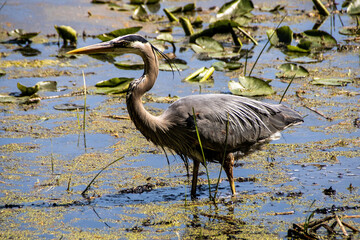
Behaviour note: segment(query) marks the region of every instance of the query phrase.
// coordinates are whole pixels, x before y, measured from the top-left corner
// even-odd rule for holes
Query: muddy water
[[[28,32],[40,32],[31,45],[37,54],[31,57],[18,50],[20,46],[13,44],[0,44],[1,58],[0,68],[7,72],[0,79],[0,94],[19,94],[16,83],[32,86],[40,81],[49,80],[58,82],[58,92],[39,92],[42,101],[32,104],[1,104],[0,153],[0,217],[1,238],[110,238],[190,239],[199,238],[226,238],[265,239],[284,238],[293,223],[303,223],[314,209],[333,210],[340,215],[355,215],[359,213],[360,142],[358,125],[354,124],[359,117],[359,42],[338,33],[341,26],[356,26],[356,20],[343,14],[328,18],[320,29],[332,34],[340,46],[320,53],[321,62],[301,64],[310,71],[310,77],[295,79],[283,102],[305,115],[305,123],[284,131],[281,139],[265,146],[263,150],[239,160],[235,169],[237,196],[231,198],[229,185],[223,174],[216,205],[208,201],[208,187],[205,169],[201,169],[198,201],[189,201],[190,187],[185,168],[179,157],[169,155],[169,165],[164,154],[144,139],[128,118],[123,95],[109,96],[95,94],[95,83],[115,77],[139,77],[142,70],[119,70],[111,63],[86,56],[71,58],[60,57],[68,48],[60,48],[53,25],[70,25],[80,33],[94,35],[129,26],[145,26],[140,33],[154,39],[156,29],[167,26],[166,18],[156,24],[131,21],[131,12],[110,11],[107,4],[92,4],[88,1],[76,1],[46,2],[34,1],[8,1],[0,11],[1,39],[7,41],[6,31],[21,28]],[[213,85],[185,84],[182,79],[202,66],[209,67],[216,60],[202,61],[190,49],[176,52],[178,58],[185,60],[191,68],[180,73],[162,72],[149,96],[156,101],[145,100],[146,109],[157,115],[169,105],[157,97],[212,93],[229,93],[227,83],[242,74],[243,69],[228,73],[215,71]],[[277,93],[259,100],[277,103],[289,82],[276,78],[277,67],[286,62],[286,54],[274,47],[266,49],[254,71],[255,76],[273,80],[271,84]],[[296,32],[311,29],[318,18],[307,15],[313,13],[312,2],[283,2],[290,16],[283,22]],[[266,30],[276,26],[281,16],[253,9],[256,18],[251,25],[259,27],[253,34],[259,43],[249,60],[250,67],[266,42]],[[83,128],[83,112],[54,110],[58,104],[84,104],[84,95],[70,96],[73,92],[83,91],[82,70],[85,74],[88,91],[85,102],[89,109],[86,113],[85,132]],[[313,85],[309,82],[315,77],[351,78],[354,82],[340,87]],[[219,165],[209,164],[211,186],[214,191],[219,170]],[[113,161],[122,158],[102,172],[84,197],[81,193],[98,172]],[[173,32],[178,50],[183,46],[183,30],[175,25]],[[165,1],[153,12],[163,16],[162,7],[182,6],[185,2]],[[78,47],[100,42],[97,38],[87,37],[78,39]],[[197,6],[207,10],[216,5],[215,1],[197,1]],[[356,218],[344,221],[359,228],[360,220]],[[116,57],[116,60],[139,59],[130,55]],[[328,215],[319,211],[313,218],[322,218]],[[331,188],[337,191],[332,196],[323,190]],[[258,7],[270,6],[266,3],[254,1]],[[251,49],[253,43],[247,42],[242,48]],[[209,11],[204,18],[215,15],[215,11]],[[339,239],[343,232],[337,229]],[[291,212],[287,216],[278,213]],[[122,118],[111,118],[115,115]]]

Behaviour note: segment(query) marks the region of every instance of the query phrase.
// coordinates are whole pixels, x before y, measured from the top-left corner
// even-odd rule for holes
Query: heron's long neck
[[[150,90],[153,86],[155,82],[159,72],[158,65],[158,60],[156,55],[151,48],[146,51],[140,51],[135,53],[142,57],[144,62],[144,72],[143,76],[138,79],[131,82],[129,88],[126,99],[127,106],[128,112],[131,118],[135,125],[145,136],[145,137],[149,138],[153,131],[155,131],[157,126],[158,121],[157,117],[150,114],[144,107],[142,103],[142,98],[143,94]],[[150,45],[148,47],[152,48]]]

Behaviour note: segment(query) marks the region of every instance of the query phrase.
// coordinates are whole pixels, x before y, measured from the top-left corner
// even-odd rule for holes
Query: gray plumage
[[[266,103],[243,97],[224,94],[211,94],[188,96],[180,99],[172,104],[159,116],[154,116],[147,112],[142,103],[141,98],[143,94],[151,89],[155,82],[159,72],[157,54],[161,55],[168,61],[165,55],[139,35],[127,35],[107,42],[101,43],[78,49],[68,52],[72,54],[83,53],[83,54],[98,53],[133,53],[141,56],[144,62],[144,73],[142,77],[131,82],[126,99],[127,106],[130,117],[137,128],[149,141],[162,148],[170,149],[181,157],[188,164],[188,158],[193,159],[193,174],[191,195],[195,198],[196,192],[199,164],[203,162],[197,135],[195,129],[195,120],[193,114],[194,108],[196,121],[205,155],[207,161],[221,162],[226,148],[226,157],[223,166],[230,184],[232,193],[235,194],[235,188],[233,176],[234,155],[242,156],[254,151],[263,144],[279,136],[280,131],[290,126],[303,122],[303,118],[295,111],[283,105]],[[229,129],[226,135],[227,124]]]

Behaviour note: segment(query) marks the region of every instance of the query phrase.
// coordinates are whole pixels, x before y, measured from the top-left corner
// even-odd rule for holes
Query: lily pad
[[[211,65],[215,68],[216,71],[230,71],[238,69],[242,67],[242,63],[238,62],[231,62],[217,61],[219,62],[215,62]]]
[[[359,35],[360,33],[360,28],[358,27],[342,27],[339,31],[340,34],[345,35]]]
[[[142,27],[140,26],[135,26],[137,27],[132,27],[119,29],[112,31],[111,32],[98,35],[97,34],[97,38],[98,38],[103,41],[108,41],[120,36],[123,36],[129,34],[133,34],[139,31]]]
[[[232,28],[234,27],[238,27],[241,25],[235,21],[230,20],[226,19],[222,19],[224,20],[218,20],[215,22],[210,24],[208,28],[198,32],[191,35],[189,41],[191,42],[189,43],[194,43],[197,38],[204,36],[211,37],[215,35],[215,34],[224,33],[231,33]]]
[[[308,30],[303,32],[303,38],[300,40],[300,44],[304,44],[304,41],[307,41],[307,45],[310,41],[311,45],[311,49],[315,48],[318,49],[329,49],[337,45],[337,42],[335,38],[326,32],[325,31],[317,30]]]
[[[174,41],[173,36],[169,33],[163,33],[159,34],[156,38],[158,40],[165,41],[171,43],[175,42]]]
[[[220,60],[227,61],[235,59],[236,60],[240,58],[241,57],[241,53],[239,52],[235,52],[223,51],[221,52],[211,52],[206,55],[209,57],[207,58]]]
[[[251,0],[235,0],[228,2],[223,5],[218,12],[216,16],[217,19],[229,19],[233,17],[237,17],[245,14],[251,12],[254,8],[254,6]]]
[[[173,62],[172,60],[172,65],[174,66],[171,66],[167,63],[160,63],[159,66],[159,70],[162,71],[173,71],[177,70],[178,71],[182,71],[188,69],[189,67],[186,63],[178,62]]]
[[[160,0],[130,0],[130,4],[155,4],[160,2]]]
[[[16,38],[15,42],[31,42],[31,40],[29,39],[33,38],[39,34],[41,32],[26,32],[22,29],[16,29],[9,32],[9,35]]]
[[[304,49],[298,46],[287,45],[287,50],[293,52],[305,53],[309,53],[311,51],[308,49]]]
[[[196,44],[197,45],[192,44],[191,46],[193,50],[197,53],[203,53],[216,52],[220,52],[224,51],[224,47],[217,41],[210,37],[202,36],[204,37],[200,37],[195,40]]]
[[[166,15],[168,18],[170,22],[179,22],[179,19],[169,10],[165,8],[163,10]]]
[[[69,41],[72,44],[76,44],[77,40],[77,33],[72,27],[63,25],[61,26],[59,26],[55,25],[54,27],[58,33],[60,38],[62,38],[65,44],[66,43]]]
[[[261,11],[270,12],[274,13],[275,12],[283,11],[285,8],[285,6],[283,5],[277,4],[279,5],[277,5],[274,7],[261,7],[260,9]]]
[[[37,83],[36,85],[31,87],[27,87],[19,83],[17,83],[17,86],[18,88],[21,92],[21,96],[30,96],[34,94],[39,91],[39,86]]]
[[[140,62],[135,62],[128,60],[126,60],[124,61],[115,62],[114,64],[115,66],[121,69],[128,70],[139,70],[144,68],[144,63],[139,61]]]
[[[347,13],[351,15],[355,15],[360,14],[360,2],[359,0],[356,0],[352,1],[346,1],[343,3],[347,2],[348,6],[347,4]]]
[[[277,73],[276,76],[276,77],[281,78],[290,78],[294,77],[294,74],[297,78],[301,77],[305,77],[309,76],[309,74],[308,70],[301,66],[293,63],[284,63],[286,64],[282,64],[279,68],[282,72]]]
[[[127,92],[130,82],[135,78],[128,78],[122,77],[120,78],[114,78],[107,80],[99,82],[95,85],[97,87],[96,92],[98,94],[118,94]]]
[[[59,104],[54,106],[54,109],[64,111],[68,111],[81,110],[85,108],[83,104],[66,103],[62,104]],[[86,109],[90,108],[87,105]]]
[[[7,104],[11,103],[16,104],[27,104],[36,103],[40,101],[39,98],[32,98],[28,96],[23,96],[19,97],[11,95],[1,94],[0,95],[0,103],[4,103]]]
[[[176,13],[185,12],[194,11],[196,7],[195,8],[195,3],[190,3],[183,6],[175,7],[174,7],[167,9],[172,13]]]
[[[253,77],[242,76],[240,77],[239,78],[239,82],[233,81],[229,81],[228,85],[229,89],[232,93],[236,95],[247,96],[257,96],[270,95],[274,93],[274,91],[270,85],[269,84],[269,83],[259,78]]]
[[[148,19],[148,15],[149,17],[147,10],[143,7],[145,6],[141,5],[137,7],[134,11],[132,17],[134,20],[143,21],[147,21]]]
[[[135,20],[144,22],[148,22],[159,21],[163,19],[163,17],[161,16],[148,14],[148,12],[145,8],[144,5],[139,5],[134,11],[132,15],[132,19]]]
[[[186,36],[190,36],[190,35],[194,34],[194,32],[193,28],[189,19],[185,17],[181,17],[179,20],[182,27],[184,31]]]
[[[119,77],[121,78],[112,78],[108,80],[101,81],[95,84],[96,87],[115,87],[125,82],[130,82],[135,79],[133,78]]]
[[[207,67],[202,67],[191,74],[182,81],[193,82],[208,82],[213,80],[210,78],[213,73],[215,69],[214,67],[206,68]]]
[[[308,56],[302,56],[290,57],[288,56],[284,59],[289,62],[302,64],[315,63],[324,61],[322,59],[312,58],[311,55],[306,55]]]
[[[0,70],[0,76],[2,76],[6,75],[6,74],[5,70],[1,69]]]
[[[338,86],[345,86],[349,83],[350,83],[354,82],[350,79],[338,78],[314,78],[310,83],[314,85],[321,85]]]
[[[291,44],[293,37],[293,33],[289,26],[283,26],[275,30],[268,30],[266,33],[268,37],[270,40],[271,45],[276,46],[283,45],[287,45]]]
[[[42,81],[35,84],[39,86],[39,90],[42,91],[53,91],[53,92],[57,91],[57,82],[55,81]]]

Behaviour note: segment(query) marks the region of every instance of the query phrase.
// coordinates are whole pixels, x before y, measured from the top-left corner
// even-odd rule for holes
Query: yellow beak
[[[84,47],[72,50],[66,53],[69,54],[88,54],[103,53],[107,53],[112,52],[113,46],[108,42],[102,42],[104,43],[100,43]]]

